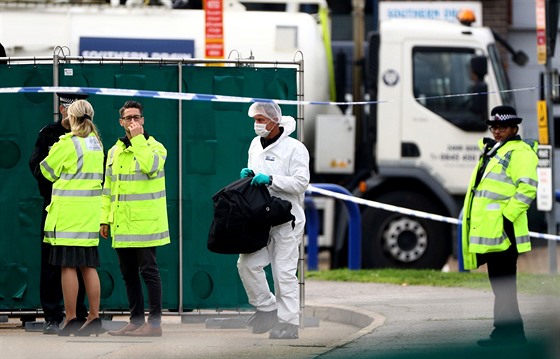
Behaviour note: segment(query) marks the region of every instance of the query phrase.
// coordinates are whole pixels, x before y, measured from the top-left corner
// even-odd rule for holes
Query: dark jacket
[[[291,213],[291,202],[275,197],[271,197],[267,188],[263,186],[254,186],[250,185],[252,177],[246,177],[233,182],[216,193],[212,198],[214,205],[214,217],[209,232],[207,248],[213,252],[227,254],[252,253],[266,246],[268,242],[270,229],[273,226],[285,223],[291,220],[293,226],[295,218]]]
[[[42,128],[39,133],[36,143],[29,161],[29,165],[31,172],[36,179],[37,180],[40,194],[44,199],[45,204],[48,205],[51,199],[52,183],[43,176],[40,169],[40,162],[45,159],[48,154],[50,149],[55,143],[59,141],[59,137],[69,132],[70,131],[63,127],[60,120],[55,123],[50,124]]]

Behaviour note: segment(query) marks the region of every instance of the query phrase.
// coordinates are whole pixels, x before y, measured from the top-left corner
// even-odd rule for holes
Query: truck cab
[[[394,19],[381,22],[379,33],[371,35],[368,54],[378,54],[368,58],[371,80],[374,85],[370,92],[376,111],[371,111],[365,128],[372,130],[374,163],[369,175],[354,190],[355,194],[371,200],[443,216],[457,218],[461,211],[463,199],[471,173],[479,158],[478,140],[489,135],[486,121],[490,108],[502,104],[513,105],[513,96],[507,91],[510,87],[491,30],[481,27],[472,27],[441,21],[410,19]],[[426,219],[370,207],[362,211],[362,264],[367,267],[442,268],[452,252],[456,226],[436,219]]]

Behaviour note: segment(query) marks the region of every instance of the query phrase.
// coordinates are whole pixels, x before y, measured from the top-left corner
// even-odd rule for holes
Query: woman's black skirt
[[[99,261],[98,246],[91,247],[71,246],[51,246],[51,249],[49,257],[49,264],[56,266],[75,267],[80,267],[84,266],[97,268],[99,265]]]

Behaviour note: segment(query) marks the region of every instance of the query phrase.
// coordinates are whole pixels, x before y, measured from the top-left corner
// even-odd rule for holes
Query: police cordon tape
[[[0,93],[47,93],[66,92],[85,93],[91,95],[103,95],[154,98],[161,99],[172,99],[190,101],[232,102],[241,103],[266,102],[274,102],[284,105],[368,105],[398,102],[394,100],[366,101],[334,102],[320,101],[289,100],[258,98],[205,94],[142,90],[109,88],[75,87],[44,86],[46,87],[8,87],[0,88]],[[469,96],[473,96],[483,94],[490,94],[495,92],[484,92],[482,93],[468,93],[416,98],[420,100]],[[494,93],[525,91],[529,90],[534,91],[537,87],[524,88],[500,91]]]
[[[334,102],[305,101],[289,100],[282,100],[232,96],[203,94],[159,91],[106,88],[76,87],[6,87],[0,89],[0,93],[54,93],[58,92],[73,93],[85,93],[91,95],[107,95],[116,96],[139,97],[162,99],[171,99],[191,101],[231,102],[242,103],[265,102],[275,102],[279,104],[290,105],[327,105],[338,104]],[[368,102],[359,102],[351,103],[342,102],[339,104],[367,104]],[[388,101],[369,102],[369,103],[379,103]]]
[[[293,105],[336,105],[340,104],[351,105],[361,105],[387,103],[392,101],[368,101],[346,102],[297,101],[291,100],[283,100],[217,95],[172,92],[145,90],[81,87],[70,87],[46,86],[44,87],[10,87],[0,88],[0,93],[45,93],[68,92],[86,93],[92,95],[104,95],[169,99],[193,101],[236,102],[246,103],[259,102],[277,102],[278,104]],[[350,196],[310,186],[308,190],[317,193],[373,207],[427,219],[435,220],[457,225],[460,223],[458,219],[404,208]],[[533,232],[529,232],[531,237],[552,240],[560,241],[560,236]],[[509,92],[535,90],[536,87],[526,88],[502,91]],[[476,95],[479,93],[468,93],[455,95],[437,96],[438,97],[452,97],[468,95]]]
[[[344,201],[348,201],[367,206],[380,209],[412,216],[458,225],[461,222],[457,218],[447,217],[435,214],[405,208],[369,200],[331,191],[319,188],[309,184],[307,191],[317,193],[324,196],[336,198]],[[551,240],[560,241],[560,236],[533,232],[529,232],[530,237]]]

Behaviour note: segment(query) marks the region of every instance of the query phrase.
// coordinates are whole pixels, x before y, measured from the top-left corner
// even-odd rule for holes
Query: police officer
[[[531,251],[531,244],[529,235],[527,210],[536,196],[538,182],[536,169],[538,162],[536,141],[524,142],[518,134],[518,125],[522,120],[511,106],[498,106],[491,110],[491,117],[487,122],[494,138],[485,138],[478,143],[482,151],[478,165],[473,171],[464,204],[462,239],[464,263],[465,269],[474,269],[486,263],[490,283],[495,296],[494,305],[494,329],[489,338],[478,340],[478,346],[492,346],[525,343],[526,339],[517,298],[516,275],[518,253]]]
[[[47,125],[40,130],[35,146],[29,161],[30,170],[37,181],[40,194],[44,200],[43,210],[41,222],[41,262],[40,285],[40,300],[45,318],[45,323],[43,329],[43,334],[58,334],[59,325],[63,320],[64,316],[62,303],[63,297],[61,285],[61,267],[50,265],[48,261],[51,245],[43,242],[44,234],[44,226],[47,213],[44,209],[51,203],[52,182],[48,181],[42,174],[40,168],[41,161],[46,158],[51,147],[58,141],[59,137],[69,132],[70,128],[67,116],[67,107],[78,99],[85,99],[89,95],[77,93],[57,93],[59,100],[59,109],[61,117],[57,122]],[[85,322],[88,315],[87,307],[84,305],[85,291],[82,277],[79,273],[79,287],[77,311],[77,317],[79,321]]]

